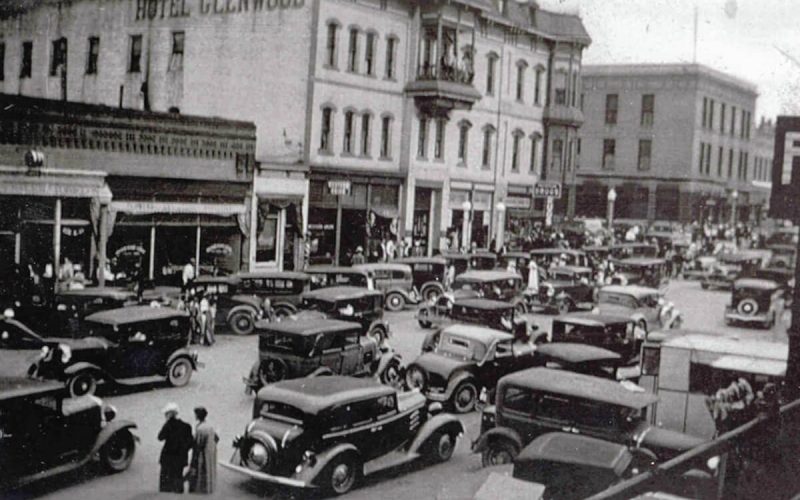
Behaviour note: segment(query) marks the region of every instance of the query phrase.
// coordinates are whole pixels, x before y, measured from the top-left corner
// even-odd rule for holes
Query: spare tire
[[[737,306],[737,311],[741,314],[747,316],[753,316],[759,312],[759,308],[758,304],[755,299],[751,298],[746,298],[741,300]]]

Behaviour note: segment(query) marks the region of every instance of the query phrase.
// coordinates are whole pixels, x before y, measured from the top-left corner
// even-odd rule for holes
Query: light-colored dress
[[[216,480],[217,452],[217,443],[219,438],[214,429],[211,425],[205,422],[202,422],[196,426],[195,437],[195,442],[192,454],[190,482],[189,488],[190,492],[212,494],[214,491]]]

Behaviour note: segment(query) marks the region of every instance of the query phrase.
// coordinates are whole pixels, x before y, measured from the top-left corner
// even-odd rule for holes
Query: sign
[[[546,201],[545,214],[545,226],[548,227],[552,226],[553,213],[554,203],[554,197],[547,197]]]
[[[504,202],[507,208],[520,209],[529,209],[531,205],[531,201],[530,197],[508,196]]]
[[[472,207],[473,210],[484,211],[490,211],[492,208],[492,193],[476,192],[473,194]]]
[[[349,195],[351,188],[351,182],[346,180],[329,180],[327,184],[331,194],[336,196]]]
[[[246,12],[279,11],[304,8],[305,0],[136,0],[135,5],[136,12],[135,21],[171,18],[184,18],[199,14],[200,16],[223,15]]]
[[[209,215],[238,215],[246,212],[246,206],[242,204],[212,203],[166,202],[132,201],[112,201],[109,208],[111,212],[121,212],[131,214],[154,214],[158,213],[175,214],[190,214],[194,215],[198,214]]]
[[[800,221],[800,116],[778,116],[775,127],[775,135],[773,155],[771,194],[769,205],[769,216],[779,219],[790,219],[796,222]]]
[[[540,181],[535,184],[534,189],[534,196],[538,197],[557,198],[561,198],[561,183],[552,181]]]

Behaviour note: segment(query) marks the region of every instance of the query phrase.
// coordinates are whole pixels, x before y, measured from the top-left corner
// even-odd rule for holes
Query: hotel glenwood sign
[[[190,17],[194,14],[203,16],[232,14],[246,12],[266,12],[282,10],[298,9],[303,8],[306,0],[135,0],[135,21],[171,18],[179,18]]]

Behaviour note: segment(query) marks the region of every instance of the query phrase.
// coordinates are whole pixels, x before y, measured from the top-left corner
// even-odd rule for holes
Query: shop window
[[[4,81],[5,69],[5,43],[0,43],[0,81]]]
[[[468,143],[469,131],[471,127],[471,122],[464,120],[459,123],[459,133],[458,156],[459,166],[467,166],[468,150]]]
[[[370,154],[370,145],[371,135],[370,130],[371,120],[371,116],[369,113],[365,113],[362,115],[361,126],[361,155],[367,158]]]
[[[511,171],[515,173],[519,173],[519,168],[520,146],[523,136],[522,131],[516,130],[513,135],[511,165]]]
[[[184,50],[185,36],[185,32],[182,31],[172,32],[172,51],[169,66],[169,71],[179,71],[183,69]]]
[[[337,37],[339,25],[334,22],[329,22],[327,26],[326,45],[326,56],[325,60],[326,66],[333,69],[337,68]]]
[[[359,32],[358,28],[352,27],[349,32],[348,60],[347,70],[350,72],[357,72],[358,68],[358,40]]]
[[[648,139],[639,140],[638,163],[638,170],[649,170],[651,162],[651,156],[652,140]]]
[[[441,161],[444,157],[445,140],[445,132],[446,120],[441,118],[436,120],[435,134],[434,153],[434,158]]]
[[[603,144],[603,154],[602,165],[603,169],[614,169],[615,160],[615,156],[616,142],[614,139],[604,139]]]
[[[418,143],[417,158],[426,158],[427,154],[428,120],[427,118],[419,118]]]
[[[605,123],[608,124],[617,124],[618,102],[618,94],[606,94],[606,100]]]
[[[375,57],[376,35],[374,32],[369,32],[366,34],[365,49],[365,74],[368,76],[374,76]]]
[[[353,154],[353,143],[354,127],[355,113],[352,111],[346,111],[344,116],[343,147],[343,154]]]
[[[491,165],[491,159],[492,157],[491,152],[494,134],[495,130],[493,126],[489,125],[484,127],[483,134],[482,165],[482,169],[489,169]]]
[[[642,126],[652,126],[654,119],[654,94],[646,94],[642,96],[641,123]],[[724,104],[723,106],[723,115],[724,113]]]
[[[88,50],[87,55],[86,74],[97,74],[98,70],[99,45],[100,41],[99,37],[93,36],[88,38]]]
[[[332,131],[332,121],[333,109],[329,107],[322,108],[322,113],[320,137],[320,152],[331,153]]]
[[[22,54],[20,70],[20,78],[30,78],[32,73],[32,61],[33,41],[26,41],[22,43]]]
[[[137,73],[141,72],[142,37],[142,35],[131,35],[130,40],[130,45],[129,64],[128,71],[131,73]]]
[[[397,38],[393,36],[389,36],[386,41],[386,56],[385,77],[388,79],[395,79],[395,64],[396,54]]]

